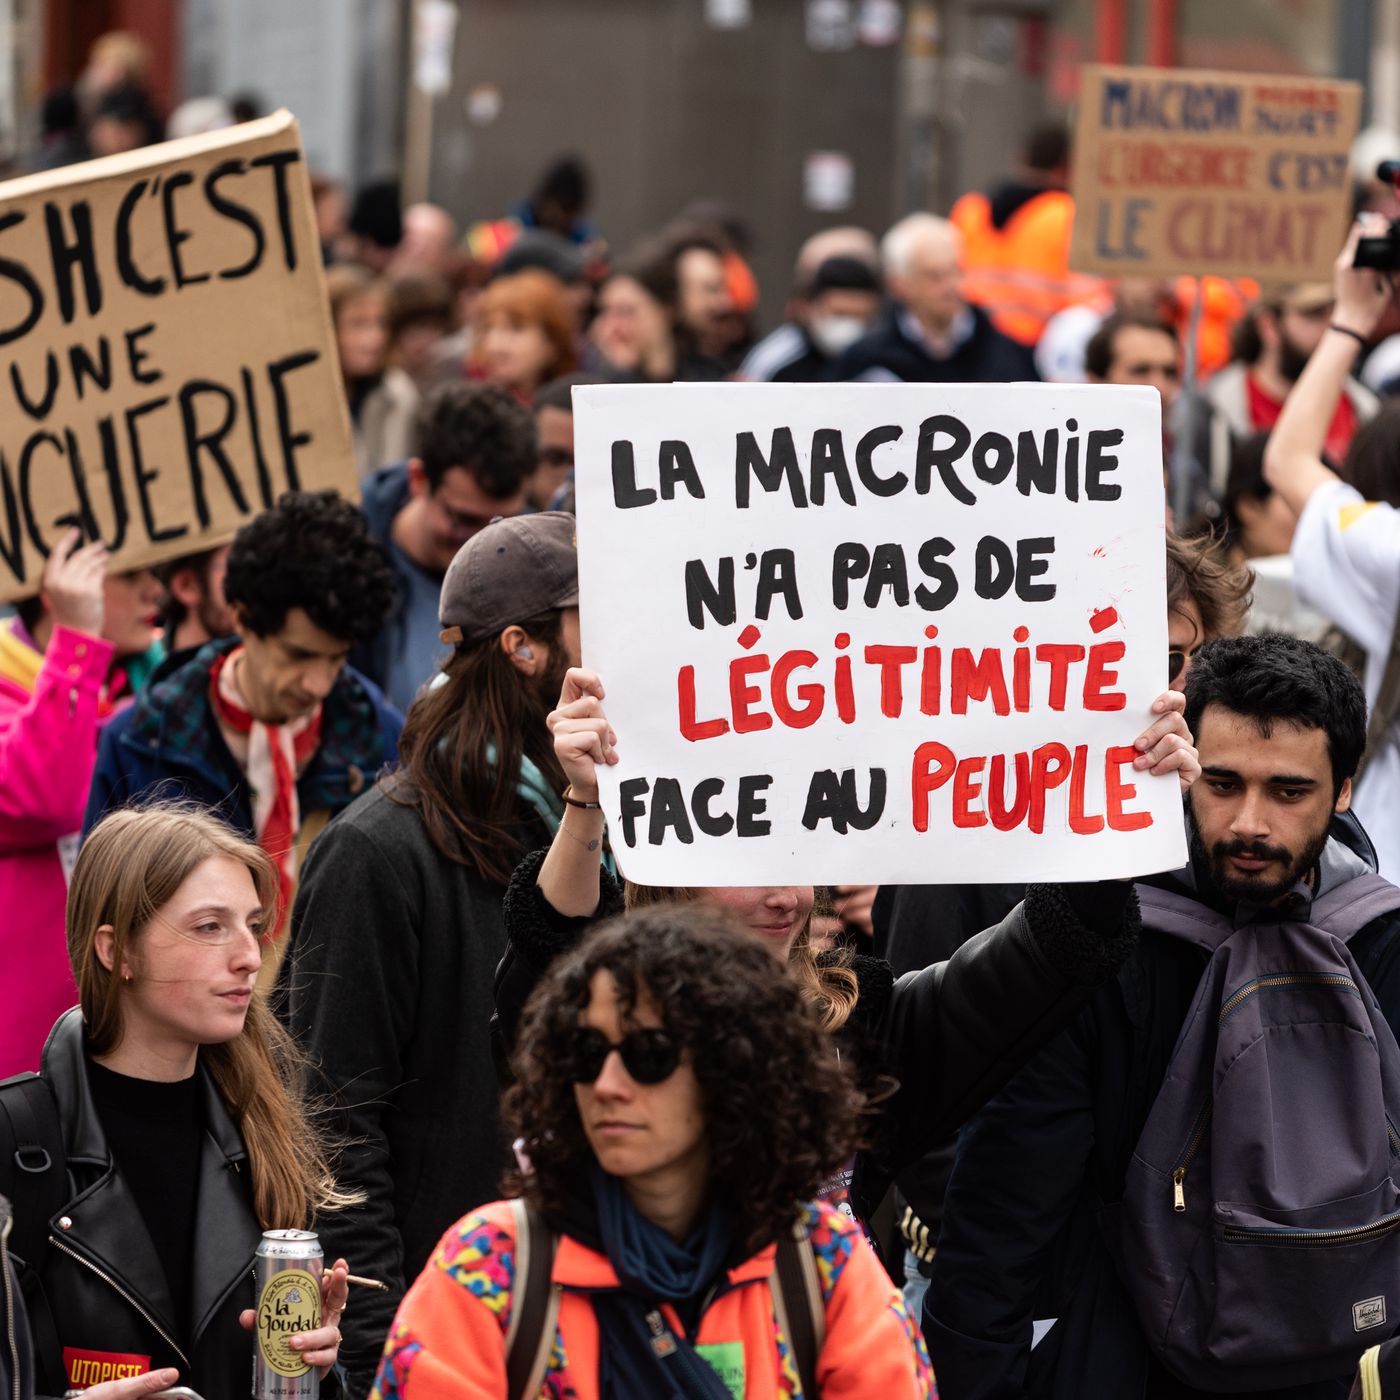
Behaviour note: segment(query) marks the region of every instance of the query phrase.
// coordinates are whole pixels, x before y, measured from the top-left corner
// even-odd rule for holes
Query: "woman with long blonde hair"
[[[28,1300],[40,1393],[54,1395],[98,1381],[159,1371],[178,1377],[207,1400],[246,1400],[253,1350],[252,1263],[263,1230],[311,1227],[319,1212],[346,1204],[297,1092],[298,1057],[254,986],[276,903],[277,874],[265,853],[201,810],[160,806],[114,812],[91,831],[75,863],[67,905],[67,944],[81,1003],[58,1020],[44,1050],[42,1073],[58,1111],[67,1176],[67,1191],[45,1234],[17,1218],[16,1237],[41,1242],[19,1261]],[[323,1373],[335,1364],[348,1283],[344,1259],[322,1275],[322,1325],[290,1337],[291,1350]]]

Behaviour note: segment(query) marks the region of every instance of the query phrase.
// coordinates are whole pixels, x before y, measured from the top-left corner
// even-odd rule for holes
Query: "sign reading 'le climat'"
[[[233,128],[0,184],[0,599],[37,593],[46,556],[72,526],[109,544],[115,569],[137,567],[224,541],[289,488],[357,490],[347,418],[331,336],[319,246],[296,122],[285,112]]]
[[[1078,270],[1116,275],[1213,275],[1254,278],[1267,283],[1330,279],[1332,263],[1344,242],[1350,216],[1349,150],[1357,130],[1361,89],[1354,83],[1249,74],[1087,65],[1083,68],[1072,178],[1076,208],[1071,263]]]
[[[679,385],[593,387],[575,390],[583,656],[602,676],[622,762],[602,772],[603,798],[619,863],[632,880],[663,885],[983,881],[1124,876],[1180,866],[1186,859],[1178,783],[1135,771],[1131,746],[1166,681],[1164,525],[1159,399],[1151,389],[1028,385]]]

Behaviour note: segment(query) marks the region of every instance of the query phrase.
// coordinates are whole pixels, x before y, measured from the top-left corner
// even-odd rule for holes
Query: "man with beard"
[[[290,945],[279,986],[282,1013],[318,1075],[312,1087],[338,1106],[345,1150],[337,1175],[343,1186],[364,1193],[364,1203],[317,1221],[325,1250],[353,1255],[358,1270],[387,1284],[386,1291],[364,1292],[344,1321],[341,1360],[350,1372],[350,1395],[367,1395],[397,1304],[443,1232],[469,1202],[491,1199],[508,1158],[497,1127],[497,1085],[489,1038],[494,970],[506,947],[501,904],[513,868],[523,854],[549,842],[564,812],[564,781],[545,721],[569,666],[579,664],[577,561],[573,516],[548,512],[493,522],[462,546],[444,577],[439,610],[443,642],[454,648],[440,678],[413,702],[400,743],[400,768],[349,808],[321,837],[307,862],[293,911]]]
[[[1079,1018],[965,1128],[945,1200],[943,1226],[924,1312],[924,1327],[944,1400],[1015,1396],[1028,1400],[1078,1400],[1082,1397],[1208,1397],[1173,1377],[1152,1354],[1123,1277],[1144,1261],[1117,1257],[1105,1243],[1136,1145],[1163,1083],[1209,957],[1203,949],[1154,926],[1157,906],[1145,899],[1140,945]],[[1365,700],[1358,682],[1337,658],[1300,639],[1274,635],[1215,640],[1196,652],[1186,685],[1186,715],[1199,749],[1204,774],[1188,796],[1192,859],[1186,869],[1144,881],[1231,919],[1234,928],[1309,919],[1312,904],[1373,869],[1369,842],[1347,811],[1365,736]],[[1376,916],[1347,945],[1394,1032],[1400,1023],[1400,913]],[[1344,1400],[1351,1376],[1345,1366],[1334,1380],[1268,1392],[1292,1400]],[[1261,1390],[1242,1369],[1235,1390]],[[1320,1301],[1329,1281],[1319,1277],[1315,1289]]]
[[[1295,285],[1260,303],[1236,329],[1236,359],[1207,382],[1203,393],[1221,429],[1238,442],[1272,430],[1294,385],[1326,332],[1335,308],[1332,288],[1325,283]],[[1376,414],[1379,404],[1374,394],[1354,378],[1349,378],[1326,433],[1325,452],[1334,463],[1341,463],[1357,428]],[[1210,480],[1217,497],[1223,493],[1229,458],[1228,440],[1222,431],[1211,449]]]

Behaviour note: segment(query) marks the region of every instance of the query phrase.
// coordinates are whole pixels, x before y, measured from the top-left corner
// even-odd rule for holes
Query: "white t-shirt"
[[[1368,706],[1375,702],[1390,649],[1400,600],[1400,512],[1386,503],[1367,502],[1352,486],[1337,480],[1317,488],[1304,507],[1293,541],[1294,580],[1299,598],[1327,616],[1366,651],[1365,688]],[[1400,879],[1400,746],[1393,740],[1371,761],[1356,794],[1355,809],[1377,849],[1380,873],[1392,880]]]

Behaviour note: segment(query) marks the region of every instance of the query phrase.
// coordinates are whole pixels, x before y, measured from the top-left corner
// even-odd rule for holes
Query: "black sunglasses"
[[[1177,679],[1183,670],[1194,651],[1171,648],[1168,651],[1168,684]]]
[[[681,1048],[666,1031],[658,1029],[639,1029],[631,1031],[619,1042],[612,1042],[596,1028],[580,1027],[574,1031],[566,1049],[565,1068],[571,1083],[592,1084],[597,1080],[610,1053],[617,1049],[628,1074],[640,1085],[652,1085],[662,1082],[674,1072],[680,1062]]]

